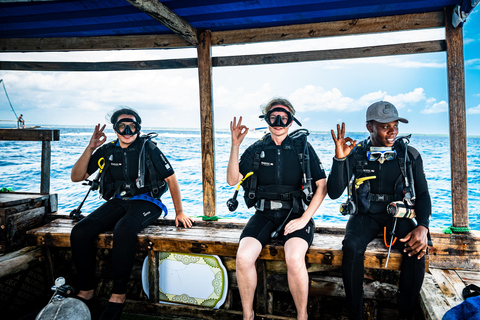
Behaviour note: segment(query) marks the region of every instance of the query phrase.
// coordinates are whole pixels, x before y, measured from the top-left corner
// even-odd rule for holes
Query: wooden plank
[[[11,192],[10,192],[8,193],[0,193],[0,209],[0,213],[4,212],[5,213],[13,213],[24,210],[23,207],[19,208],[8,208],[10,207],[17,206],[25,204],[27,205],[29,209],[40,206],[42,202],[48,199],[50,195],[44,195],[36,193]],[[6,208],[2,210],[1,208]]]
[[[60,130],[54,129],[0,129],[0,140],[21,141],[59,141],[60,137]]]
[[[374,46],[356,48],[321,50],[302,52],[295,52],[249,55],[213,58],[213,66],[231,66],[254,65],[297,62],[333,60],[356,58],[373,57],[392,55],[423,53],[445,51],[446,46],[443,40],[430,41],[411,43],[406,43],[390,45]]]
[[[394,31],[426,29],[442,27],[446,24],[443,12],[428,12],[422,13],[337,21],[263,28],[213,32],[211,41],[212,45],[224,45],[303,39],[348,35],[389,32]],[[141,35],[137,36],[110,36],[88,37],[50,38],[0,38],[0,52],[39,52],[93,50],[119,50],[173,48],[180,48],[192,46],[190,42],[176,35]]]
[[[202,160],[202,173],[203,203],[204,215],[210,217],[215,215],[215,205],[216,201],[215,188],[215,169],[214,130],[212,78],[211,40],[211,32],[205,31],[199,35],[200,42],[197,47],[200,103],[201,138]]]
[[[439,28],[445,25],[443,12],[430,12],[426,13],[422,13],[369,18],[337,21],[276,27],[239,30],[215,32],[212,33],[212,45],[224,45],[288,40],[316,38],[324,37],[388,32],[393,31],[425,29],[426,28]]]
[[[167,7],[160,2],[156,0],[125,0],[137,8],[141,10],[158,21],[193,45],[198,45],[197,30],[187,22],[172,11]]]
[[[451,308],[448,303],[445,297],[440,290],[434,279],[434,278],[431,274],[427,273],[425,276],[423,284],[420,293],[420,305],[422,309],[425,320],[441,320],[444,314]]]
[[[17,61],[0,61],[0,70],[31,71],[69,71],[120,71],[143,70],[165,70],[172,69],[195,68],[197,67],[197,58],[185,58],[183,59],[147,60],[145,61],[129,61],[107,62],[59,62]]]
[[[25,247],[17,251],[13,252],[0,256],[0,278],[2,278],[23,271],[27,270],[33,265],[41,260],[43,255],[41,248],[33,247]]]
[[[41,174],[40,193],[43,194],[48,194],[50,191],[50,176],[51,154],[51,142],[49,141],[42,141],[41,164]]]
[[[151,49],[172,48],[182,48],[192,46],[189,42],[175,34],[169,34],[167,35],[141,35],[82,37],[46,38],[0,38],[0,52],[53,52],[78,51],[115,50]]]
[[[452,28],[452,7],[445,11],[447,54],[447,61],[449,104],[450,134],[450,147],[451,159],[455,159],[451,166],[452,204],[452,225],[455,227],[468,227],[468,185],[466,125],[465,88],[464,62],[463,45],[463,27]]]
[[[316,61],[385,56],[390,55],[394,55],[424,53],[446,51],[446,44],[444,40],[429,41],[388,45],[341,49],[320,50],[304,52],[270,53],[264,54],[236,56],[214,57],[211,62],[213,67],[230,66],[240,66],[282,63]],[[111,71],[144,70],[172,69],[193,68],[197,67],[197,59],[193,58],[188,59],[175,59],[140,61],[108,62],[39,62],[17,61],[0,61],[0,70],[31,71]]]
[[[148,250],[148,263],[149,271],[148,269],[149,291],[149,300],[152,302],[159,302],[159,274],[158,268],[159,266],[158,253],[152,250]]]
[[[156,316],[161,315],[174,315],[177,317],[187,317],[196,319],[211,320],[225,319],[232,320],[242,320],[243,316],[241,311],[233,310],[228,310],[223,308],[217,309],[185,305],[164,304],[139,301],[135,301],[127,300],[125,306],[124,313],[147,314]],[[295,318],[275,315],[256,314],[255,319],[262,320],[295,320]]]
[[[255,313],[259,314],[263,314],[267,313],[268,308],[268,304],[267,275],[267,271],[266,264],[265,260],[261,260],[257,260],[255,265],[257,273],[257,287],[255,292],[256,300],[255,309]]]
[[[467,234],[448,234],[432,233],[433,247],[430,248],[429,261],[430,267],[448,269],[455,269],[476,270],[480,270],[480,234],[478,231]]]
[[[430,272],[435,280],[436,283],[447,301],[450,308],[455,306],[459,304],[464,301],[462,295],[462,291],[465,285],[461,278],[457,274],[454,270],[445,270],[433,268],[430,268]]]
[[[340,297],[345,297],[345,291],[342,277],[322,276],[311,276],[310,283],[309,295],[318,295]],[[384,283],[377,281],[373,281],[365,280],[363,288],[365,299],[372,299],[379,300],[394,301],[397,297],[398,286],[392,284]]]
[[[158,251],[196,253],[218,255],[224,257],[235,257],[238,247],[238,240],[242,229],[221,229],[195,226],[191,229],[177,228],[173,226],[150,226],[139,232],[136,249],[146,251],[151,250]],[[306,259],[308,263],[340,267],[343,255],[342,246],[343,235],[316,234],[313,243],[307,253]],[[31,245],[65,247],[70,247],[70,232],[74,224],[72,220],[58,219],[42,227],[28,231],[28,240]],[[375,239],[368,247],[365,256],[365,268],[383,269],[387,255],[387,251],[381,239]],[[284,249],[282,245],[273,243],[266,246],[262,251],[259,259],[285,261]],[[112,249],[113,235],[110,231],[102,234],[98,237],[97,244],[99,248]],[[389,270],[396,270],[400,268],[402,256],[398,251],[392,251],[388,267]]]
[[[480,272],[476,271],[470,271],[460,270],[455,271],[465,284],[465,285],[474,284],[480,287]]]

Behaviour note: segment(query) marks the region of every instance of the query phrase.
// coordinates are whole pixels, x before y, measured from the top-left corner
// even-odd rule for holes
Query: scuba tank
[[[48,304],[39,312],[35,319],[36,320],[91,320],[91,316],[90,311],[86,304],[80,300],[72,297],[74,294],[74,288],[65,284],[65,279],[61,277],[55,280],[55,285],[51,288],[54,293]]]

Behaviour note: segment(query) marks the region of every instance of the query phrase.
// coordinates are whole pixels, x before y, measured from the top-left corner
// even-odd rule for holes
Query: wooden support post
[[[450,140],[451,158],[451,175],[452,197],[452,225],[455,227],[468,227],[468,189],[466,125],[465,88],[463,41],[463,27],[452,28],[452,8],[447,8],[445,12],[447,55],[448,85],[449,95]]]
[[[158,256],[158,252],[149,249],[148,254],[148,265],[149,269],[148,273],[149,287],[149,301],[156,303],[159,301],[159,285]]]
[[[55,274],[53,260],[51,254],[51,250],[47,245],[44,249],[46,260],[46,270],[47,276],[46,274],[47,279],[47,283],[53,285],[55,280]]]
[[[50,183],[50,176],[51,154],[51,142],[49,141],[42,141],[41,167],[41,176],[40,193],[43,194],[47,194],[49,193]]]
[[[268,300],[267,302],[268,297],[267,292],[267,272],[266,261],[258,259],[256,262],[257,276],[256,300],[256,305],[255,312],[258,314],[266,314],[268,309]]]
[[[213,101],[212,82],[211,36],[211,32],[207,30],[199,34],[199,43],[197,47],[199,83],[201,127],[202,163],[203,199],[204,215],[209,217],[215,215],[215,170],[214,147]]]

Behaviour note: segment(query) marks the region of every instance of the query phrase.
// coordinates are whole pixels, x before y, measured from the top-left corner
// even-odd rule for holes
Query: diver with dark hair
[[[340,211],[345,215],[350,215],[346,226],[343,247],[342,273],[350,319],[362,319],[363,307],[364,254],[368,244],[383,231],[385,244],[390,249],[393,245],[402,251],[402,261],[399,285],[398,307],[401,319],[411,319],[413,315],[425,274],[425,256],[427,252],[429,223],[431,212],[431,202],[421,156],[417,150],[408,145],[409,137],[398,137],[398,122],[408,123],[408,120],[398,116],[398,112],[394,105],[385,101],[379,101],[369,106],[366,113],[366,127],[370,135],[368,139],[359,143],[349,137],[345,137],[345,124],[337,125],[337,134],[331,129],[332,137],[335,143],[335,155],[327,184],[329,197],[333,199],[339,198],[347,187],[348,191],[348,201],[341,205]]]
[[[126,298],[127,284],[131,274],[135,259],[137,234],[160,217],[162,213],[167,214],[167,209],[159,198],[169,189],[176,212],[175,223],[177,227],[181,224],[185,227],[191,227],[193,221],[183,213],[180,189],[174,170],[165,156],[151,139],[153,134],[140,136],[141,130],[141,118],[133,109],[122,107],[111,114],[110,121],[117,136],[117,140],[106,144],[105,125],[97,124],[88,146],[72,168],[71,177],[73,182],[84,181],[98,170],[100,195],[107,201],[75,225],[71,233],[71,249],[79,280],[79,291],[77,298],[87,302],[94,297],[96,257],[95,240],[100,233],[113,229],[113,285],[111,298],[99,319],[120,319]]]
[[[308,131],[302,129],[289,134],[289,129],[293,121],[300,123],[294,116],[295,110],[287,99],[273,99],[263,108],[261,117],[267,122],[270,133],[246,149],[239,162],[239,148],[249,129],[242,122],[241,116],[237,124],[236,117],[230,124],[232,143],[227,170],[227,183],[232,186],[240,182],[244,188],[247,207],[255,207],[256,212],[249,220],[241,235],[236,258],[236,274],[242,305],[244,320],[250,320],[254,318],[253,304],[257,281],[255,263],[263,247],[272,240],[278,240],[284,243],[285,257],[287,268],[288,283],[297,311],[297,319],[304,320],[308,318],[307,311],[309,280],[305,262],[305,255],[313,240],[315,227],[312,217],[326,196],[326,177],[320,160],[306,138]],[[236,209],[235,199],[230,199],[227,205],[231,211]]]

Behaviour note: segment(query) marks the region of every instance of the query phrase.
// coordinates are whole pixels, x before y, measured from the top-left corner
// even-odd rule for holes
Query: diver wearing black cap
[[[390,102],[380,101],[370,105],[366,112],[367,128],[370,134],[369,139],[358,143],[349,137],[345,137],[345,124],[337,125],[337,136],[332,129],[331,134],[336,146],[334,158],[328,180],[328,193],[331,199],[339,198],[347,187],[348,199],[341,207],[342,214],[349,214],[343,246],[342,272],[350,319],[362,319],[363,306],[364,253],[368,244],[382,232],[384,232],[385,245],[398,247],[402,253],[402,261],[399,288],[398,306],[401,319],[411,319],[418,299],[425,272],[425,255],[427,251],[429,221],[431,213],[431,202],[421,156],[413,147],[409,146],[407,137],[397,137],[399,122],[408,123],[406,119],[399,117],[397,109]],[[400,207],[404,212],[396,211]]]
[[[94,280],[96,263],[95,259],[96,253],[94,242],[99,234],[108,230],[113,230],[113,285],[111,297],[100,319],[120,319],[125,302],[127,286],[135,260],[137,234],[144,228],[155,221],[163,213],[167,213],[166,207],[160,200],[161,195],[168,189],[171,194],[176,213],[175,221],[177,226],[182,223],[184,227],[192,227],[192,220],[183,213],[180,190],[173,168],[163,154],[150,139],[152,134],[140,136],[141,119],[135,110],[123,107],[113,113],[110,119],[117,137],[116,141],[104,144],[106,140],[103,126],[97,125],[86,149],[72,169],[71,178],[74,182],[83,181],[99,170],[99,179],[100,193],[106,202],[74,226],[71,233],[71,243],[72,253],[79,280],[79,289],[78,298],[87,301],[93,298],[96,285]]]
[[[306,130],[294,132],[292,136],[288,131],[293,121],[300,123],[295,119],[293,106],[286,99],[274,99],[265,106],[262,117],[268,123],[270,133],[249,147],[243,154],[239,163],[239,147],[248,131],[241,118],[236,123],[236,118],[231,122],[232,144],[227,170],[227,181],[229,185],[235,185],[246,178],[242,185],[248,185],[245,192],[248,206],[255,206],[256,212],[249,220],[242,233],[237,254],[236,275],[243,307],[243,319],[253,319],[253,300],[256,287],[256,275],[255,262],[263,247],[274,238],[284,242],[286,265],[287,263],[289,286],[296,306],[298,319],[307,319],[308,283],[308,275],[305,263],[305,254],[313,240],[314,228],[312,217],[326,195],[326,176],[320,161],[312,147],[306,140]],[[302,188],[312,184],[311,192]],[[227,205],[233,209],[234,204],[231,200]],[[306,170],[311,170],[310,174],[305,174]],[[299,154],[303,156],[299,162]]]

